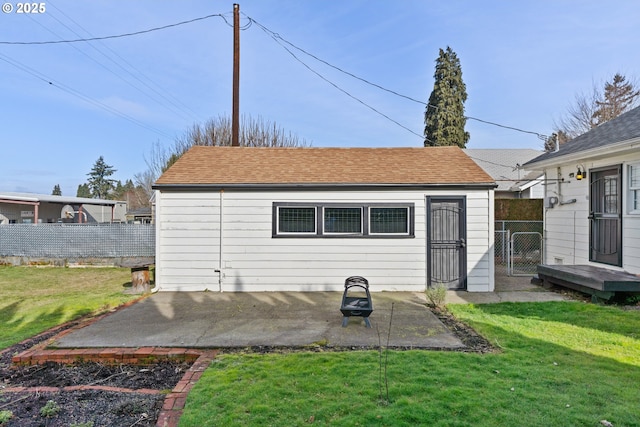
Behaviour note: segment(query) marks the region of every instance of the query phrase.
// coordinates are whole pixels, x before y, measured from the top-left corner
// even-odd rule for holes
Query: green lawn
[[[450,352],[426,351],[392,351],[388,353],[388,402],[384,381],[380,380],[380,354],[375,351],[273,354],[231,354],[218,356],[189,395],[179,426],[303,426],[308,424],[346,426],[601,426],[601,420],[607,420],[617,427],[640,425],[640,311],[630,311],[576,302],[551,302],[547,303],[507,303],[488,305],[449,305],[452,312],[487,337],[500,351],[486,355]]]
[[[116,268],[84,268],[18,267],[0,266],[0,349],[3,349],[52,327],[87,314],[96,312],[117,306],[136,297],[123,294],[123,286],[131,281],[130,269]]]
[[[427,351],[388,351],[386,385],[381,371],[380,353],[376,351],[272,354],[231,354],[218,356],[189,395],[179,426],[302,426],[310,424],[344,426],[601,426],[600,420],[609,420],[615,427],[640,426],[640,311],[628,311],[578,302],[552,302],[548,303],[508,303],[485,305],[450,305],[449,309],[460,319],[471,325],[500,350],[491,354]],[[123,286],[131,280],[128,269],[102,268],[72,269],[64,268],[0,267],[0,349],[79,316],[114,307],[134,297],[122,294]]]

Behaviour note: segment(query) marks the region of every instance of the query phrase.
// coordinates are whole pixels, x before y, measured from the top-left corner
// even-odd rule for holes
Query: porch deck
[[[588,265],[538,265],[537,268],[538,275],[544,282],[573,289],[585,293],[590,294],[594,300],[600,299],[609,300],[617,293],[640,293],[640,276],[625,272],[599,267]]]

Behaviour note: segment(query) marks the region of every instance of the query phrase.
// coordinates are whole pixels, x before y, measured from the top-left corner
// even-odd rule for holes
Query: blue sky
[[[538,133],[551,134],[553,124],[577,95],[618,73],[637,78],[640,61],[636,46],[640,36],[640,1],[544,0],[540,1],[314,0],[241,0],[242,26],[252,18],[287,41],[340,68],[403,95],[426,101],[433,87],[433,71],[439,48],[450,46],[459,56],[468,93],[466,115]],[[0,191],[20,191],[50,194],[55,184],[59,184],[64,195],[73,196],[100,155],[117,170],[114,178],[124,181],[147,169],[144,160],[156,143],[168,147],[193,124],[231,112],[233,29],[217,16],[185,25],[139,35],[101,41],[39,45],[0,44],[0,141]],[[359,82],[298,52],[300,58],[328,80],[411,130],[404,129],[342,93],[304,67],[255,24],[241,32],[240,111],[244,114],[268,120],[317,146],[389,147],[422,145],[424,106]],[[199,1],[46,0],[44,14],[19,14],[15,11],[0,14],[0,42],[64,40],[131,33],[214,14],[224,14],[231,24],[233,3],[214,0]],[[466,129],[472,134],[467,148],[542,148],[542,141],[535,136],[469,120]]]

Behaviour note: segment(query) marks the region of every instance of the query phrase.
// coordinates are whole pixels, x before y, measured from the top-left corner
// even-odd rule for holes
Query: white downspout
[[[160,286],[162,279],[162,274],[161,270],[158,265],[158,261],[160,260],[160,252],[161,226],[161,221],[158,215],[161,211],[161,205],[162,199],[161,194],[159,190],[155,190],[152,197],[154,200],[152,213],[152,218],[155,222],[153,225],[155,229],[155,266],[154,277],[155,285],[153,289],[152,288],[152,293],[156,293],[160,290]],[[155,217],[153,214],[155,212]],[[157,279],[160,278],[160,281]]]
[[[492,252],[496,251],[495,250],[495,190],[488,190],[489,208],[489,217],[492,219],[489,222],[489,248],[492,248]],[[495,292],[495,256],[491,255],[489,257],[489,292]]]
[[[223,286],[224,272],[222,267],[223,263],[223,247],[224,249],[223,240],[223,230],[224,220],[223,213],[224,191],[222,188],[219,193],[219,258],[218,269],[217,271],[219,275],[219,292],[223,292]]]

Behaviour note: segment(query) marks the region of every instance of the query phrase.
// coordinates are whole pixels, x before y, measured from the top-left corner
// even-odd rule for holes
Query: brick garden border
[[[192,362],[191,366],[170,392],[166,395],[156,423],[156,427],[177,427],[185,405],[188,394],[217,354],[218,350],[206,350],[172,347],[100,348],[68,349],[46,349],[48,344],[69,333],[98,321],[112,312],[108,312],[85,320],[76,320],[55,327],[35,336],[35,338],[57,331],[61,332],[12,357],[12,363],[18,365],[36,365],[51,362],[66,364],[71,364],[88,361],[109,364],[149,365],[161,360],[172,360]],[[3,393],[22,392],[56,392],[86,390],[97,390],[126,393],[163,394],[161,390],[147,389],[132,389],[117,387],[94,385],[78,385],[62,387],[15,387],[3,389]],[[116,311],[133,304],[143,298],[139,298],[118,307]]]

